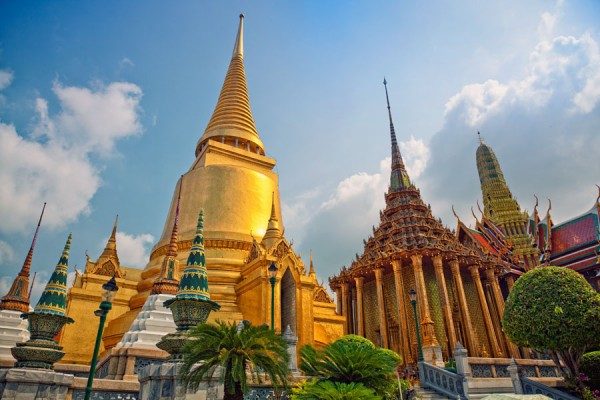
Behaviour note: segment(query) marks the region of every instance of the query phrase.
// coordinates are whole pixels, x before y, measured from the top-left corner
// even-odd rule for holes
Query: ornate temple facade
[[[398,352],[406,363],[414,363],[417,359],[417,342],[415,316],[409,298],[409,291],[415,288],[417,296],[417,311],[425,361],[439,364],[451,357],[458,342],[464,345],[472,356],[521,357],[520,350],[506,339],[499,322],[505,305],[499,281],[507,265],[507,260],[477,246],[464,244],[433,215],[430,207],[422,199],[419,190],[409,178],[399,150],[386,91],[391,138],[392,163],[389,189],[385,196],[385,209],[381,211],[379,224],[364,242],[364,251],[354,260],[349,268],[343,267],[339,274],[329,279],[330,287],[336,292],[339,312],[346,317],[344,332],[361,335],[381,346]]]
[[[89,258],[84,273],[78,276],[68,294],[67,314],[76,321],[63,330],[60,340],[66,354],[61,363],[88,364],[92,355],[93,340],[82,341],[80,337],[94,337],[97,323],[94,313],[100,301],[101,285],[114,275],[119,287],[103,336],[103,351],[121,347],[132,347],[131,342],[147,331],[147,316],[157,308],[146,303],[151,295],[168,295],[177,287],[178,275],[188,257],[196,231],[197,218],[200,208],[205,210],[204,234],[207,270],[211,285],[211,298],[221,306],[220,310],[211,314],[210,320],[238,321],[244,319],[256,324],[270,323],[271,309],[271,289],[267,269],[274,262],[278,269],[275,287],[275,329],[282,332],[289,325],[298,338],[299,347],[305,344],[325,345],[341,335],[344,318],[337,314],[334,302],[317,281],[315,273],[308,270],[304,262],[284,236],[277,175],[273,170],[277,161],[265,155],[265,147],[259,136],[251,111],[244,68],[243,21],[241,17],[233,54],[215,110],[195,149],[195,161],[177,183],[162,235],[151,251],[150,259],[143,271],[120,265],[116,245],[116,223],[105,250],[95,262]],[[175,243],[173,237],[176,215],[178,221]],[[136,321],[143,308],[148,311]],[[168,333],[173,321],[163,332]]]

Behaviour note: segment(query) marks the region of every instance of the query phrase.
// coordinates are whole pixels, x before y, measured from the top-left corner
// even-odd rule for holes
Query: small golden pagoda
[[[417,308],[425,361],[439,365],[449,358],[458,341],[467,348],[470,356],[519,357],[519,349],[507,340],[498,321],[505,305],[498,280],[506,265],[502,259],[480,252],[477,247],[464,245],[432,215],[431,209],[421,198],[419,190],[409,178],[397,143],[386,85],[386,98],[390,124],[392,159],[390,186],[385,196],[386,206],[380,213],[380,223],[364,243],[364,252],[357,256],[349,268],[343,267],[338,275],[330,278],[330,286],[337,294],[338,311],[346,318],[344,332],[364,336],[380,346],[394,350],[402,356],[404,363],[417,362],[417,344],[414,314],[408,294],[414,288],[417,294]]]
[[[484,207],[484,215],[503,231],[505,235],[510,239],[514,254],[520,257],[523,262],[523,266],[526,271],[539,265],[540,250],[532,246],[532,238],[527,230],[528,222],[528,214],[522,211],[517,201],[513,196],[507,184],[497,159],[492,149],[483,143],[480,133],[478,132],[480,144],[476,152],[477,169],[479,174]]]
[[[242,14],[232,56],[215,110],[195,149],[195,159],[190,169],[178,180],[161,237],[152,249],[149,262],[143,270],[127,269],[120,265],[111,236],[106,250],[97,262],[89,261],[84,274],[78,277],[69,295],[69,314],[76,322],[62,331],[61,344],[67,354],[62,362],[88,364],[93,350],[82,345],[81,337],[91,343],[97,323],[93,314],[100,301],[100,287],[106,271],[116,272],[119,291],[108,318],[103,340],[105,350],[114,347],[129,329],[150,294],[157,291],[155,279],[164,277],[165,256],[172,260],[174,249],[181,273],[186,263],[195,234],[199,209],[204,209],[205,220],[204,231],[207,270],[210,282],[210,296],[222,309],[211,314],[209,321],[216,319],[228,321],[248,320],[255,324],[270,323],[271,291],[267,268],[274,262],[278,268],[275,290],[275,329],[282,332],[289,325],[298,338],[298,348],[307,343],[321,345],[331,342],[341,335],[344,318],[336,314],[334,302],[318,282],[314,273],[307,271],[304,263],[284,236],[277,175],[273,170],[277,161],[267,157],[252,116],[244,69],[243,30],[244,19]],[[177,213],[177,241],[175,250],[171,235]]]

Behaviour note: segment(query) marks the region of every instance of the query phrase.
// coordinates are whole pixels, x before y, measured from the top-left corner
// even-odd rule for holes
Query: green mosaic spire
[[[201,210],[199,215],[196,234],[191,249],[179,286],[176,297],[178,299],[210,300],[210,296],[208,288],[208,281],[205,257],[203,229],[204,219],[204,210]]]
[[[66,310],[67,286],[68,260],[72,236],[70,233],[59,261],[34,310],[34,313],[52,314],[56,315],[65,316]]]

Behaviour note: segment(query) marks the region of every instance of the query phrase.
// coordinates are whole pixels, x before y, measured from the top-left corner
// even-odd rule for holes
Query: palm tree
[[[300,366],[306,375],[313,376],[320,381],[328,381],[348,384],[353,383],[359,383],[372,390],[379,396],[386,396],[390,389],[396,380],[394,374],[395,369],[401,361],[401,357],[391,351],[375,347],[370,340],[345,336],[328,345],[322,350],[317,350],[308,344],[301,349],[301,362]]]
[[[220,368],[220,379],[224,384],[225,393],[224,400],[243,400],[243,395],[248,390],[247,373],[254,377],[258,383],[262,383],[264,375],[268,376],[273,387],[286,387],[286,378],[288,374],[288,366],[289,356],[286,342],[266,325],[254,326],[248,321],[243,321],[237,325],[216,320],[216,324],[204,323],[199,325],[190,331],[191,339],[183,349],[184,360],[180,378],[189,389],[197,390],[201,382],[206,378],[211,378]]]

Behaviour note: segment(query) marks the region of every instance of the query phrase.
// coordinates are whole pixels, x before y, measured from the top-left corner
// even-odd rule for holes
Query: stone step
[[[415,390],[417,399],[422,400],[449,400],[450,398],[443,395],[433,390],[426,388],[420,387],[416,387]]]

